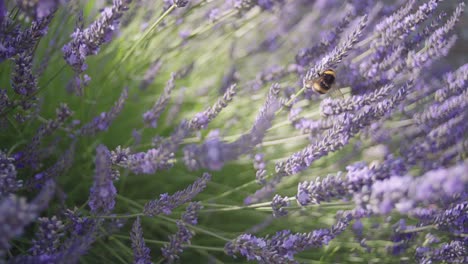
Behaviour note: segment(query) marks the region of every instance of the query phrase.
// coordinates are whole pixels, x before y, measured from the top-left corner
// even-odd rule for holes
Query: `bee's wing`
[[[328,93],[332,98],[339,99],[344,99],[344,95],[343,94],[340,90],[336,85],[333,85],[328,92]]]

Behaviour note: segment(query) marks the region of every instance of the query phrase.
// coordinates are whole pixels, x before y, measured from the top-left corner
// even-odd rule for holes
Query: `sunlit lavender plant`
[[[0,1],[0,263],[223,263],[253,261],[260,263],[396,263],[468,263],[468,74],[465,2],[436,0],[386,1],[234,0],[95,1],[85,4],[79,1],[17,1]],[[333,92],[323,95],[314,92],[315,85],[327,85]],[[324,71],[337,73],[333,80],[324,80]]]

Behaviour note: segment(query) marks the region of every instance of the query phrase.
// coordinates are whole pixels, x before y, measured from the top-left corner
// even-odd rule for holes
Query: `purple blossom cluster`
[[[350,257],[363,261],[380,258],[383,247],[390,262],[468,263],[468,64],[463,43],[465,1],[422,0],[388,1],[231,0],[221,1],[184,0],[146,1],[116,0],[98,11],[99,1],[90,6],[61,0],[29,1],[0,1],[0,263],[76,263],[92,261],[152,263],[153,244],[160,244],[159,263],[185,262],[185,254],[193,262],[229,262],[238,257],[261,263],[342,262]],[[72,88],[80,97],[64,93]],[[124,220],[134,218],[132,227]]]

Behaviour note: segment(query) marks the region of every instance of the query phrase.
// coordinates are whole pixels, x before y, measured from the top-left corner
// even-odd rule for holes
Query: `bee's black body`
[[[335,72],[331,69],[326,69],[313,83],[312,88],[317,92],[321,94],[325,94],[326,93],[331,89],[336,77],[336,76]]]

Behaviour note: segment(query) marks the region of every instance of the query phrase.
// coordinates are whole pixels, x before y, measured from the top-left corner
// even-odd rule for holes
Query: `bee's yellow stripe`
[[[322,73],[325,74],[331,75],[336,78],[336,73],[332,70],[326,70]]]

